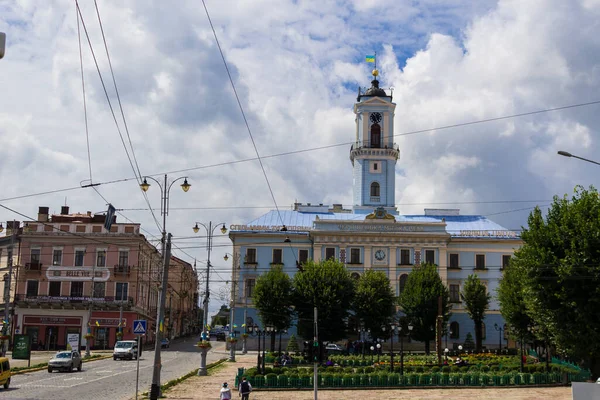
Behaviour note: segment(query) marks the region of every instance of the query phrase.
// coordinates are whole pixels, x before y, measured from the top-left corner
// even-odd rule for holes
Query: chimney
[[[61,209],[61,215],[69,215],[69,207],[67,206],[62,206]]]
[[[37,217],[38,222],[48,222],[49,208],[50,207],[41,207],[40,205],[38,212],[38,219]]]
[[[87,211],[87,216],[90,217],[92,216],[92,212],[91,211]]]

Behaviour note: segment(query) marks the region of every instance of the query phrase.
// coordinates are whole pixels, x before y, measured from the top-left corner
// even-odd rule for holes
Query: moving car
[[[54,357],[48,362],[48,372],[50,373],[55,370],[71,372],[75,367],[80,372],[82,368],[82,361],[79,352],[75,351],[61,351],[56,353]]]
[[[5,357],[0,357],[0,385],[3,385],[4,389],[8,389],[10,384],[11,379],[11,375],[9,359]]]
[[[161,341],[161,348],[169,348],[170,344],[170,342],[168,338],[163,338]]]
[[[133,340],[125,340],[123,341],[118,341],[115,345],[113,352],[113,360],[122,359],[127,359],[131,360],[138,357],[138,350],[137,341]],[[141,357],[142,352],[140,348],[139,354]]]

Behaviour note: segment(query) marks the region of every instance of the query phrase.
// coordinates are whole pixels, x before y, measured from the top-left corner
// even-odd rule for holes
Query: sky
[[[401,151],[396,170],[396,203],[401,214],[422,214],[424,208],[460,208],[462,214],[484,215],[508,229],[520,231],[534,205],[547,209],[554,195],[572,195],[575,185],[598,185],[598,165],[556,155],[560,149],[599,162],[600,103],[509,118],[504,117],[600,101],[600,0],[562,1],[357,0],[315,1],[285,0],[204,0],[218,40],[217,44],[202,1],[100,0],[97,4],[119,95],[117,99],[94,1],[80,0],[82,20],[78,23],[75,0],[0,0],[0,32],[7,33],[6,54],[0,61],[0,205],[34,218],[40,205],[58,214],[66,203],[72,212],[104,212],[109,201],[120,211],[116,220],[141,222],[144,234],[155,243],[160,236],[160,191],[154,181],[147,194],[155,219],[138,185],[137,175],[173,180],[186,175],[192,187],[186,194],[173,184],[166,227],[174,236],[174,254],[204,270],[207,259],[205,232],[192,233],[195,222],[244,224],[274,208],[288,209],[296,202],[352,204],[352,167],[348,156],[355,131],[353,108],[359,86],[370,86],[372,64],[365,63],[365,55],[376,53],[382,88],[394,88],[396,142]],[[215,231],[212,254],[211,310],[218,309],[232,266],[221,258],[232,249],[228,238]],[[0,207],[0,222],[24,217]],[[84,77],[87,127],[84,112],[81,63]],[[91,182],[100,186],[80,188]]]

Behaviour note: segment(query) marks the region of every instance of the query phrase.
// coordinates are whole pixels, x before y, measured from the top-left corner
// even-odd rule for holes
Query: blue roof
[[[472,237],[516,238],[518,234],[511,235],[502,233],[511,231],[481,215],[395,215],[396,222],[412,223],[440,223],[444,218],[446,225],[446,231],[453,236]],[[285,210],[280,211],[272,210],[267,213],[243,226],[236,226],[241,229],[231,229],[235,231],[257,231],[268,230],[264,227],[276,227],[285,225],[289,231],[311,230],[317,217],[321,220],[364,221],[366,214],[323,212],[325,213],[316,213]]]

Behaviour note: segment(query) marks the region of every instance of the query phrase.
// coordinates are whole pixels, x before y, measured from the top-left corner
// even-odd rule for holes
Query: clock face
[[[379,261],[381,261],[385,259],[386,255],[385,251],[383,250],[377,250],[375,253],[375,258]]]
[[[380,113],[376,112],[370,115],[370,119],[372,123],[377,123],[381,122],[382,118],[382,116]]]

